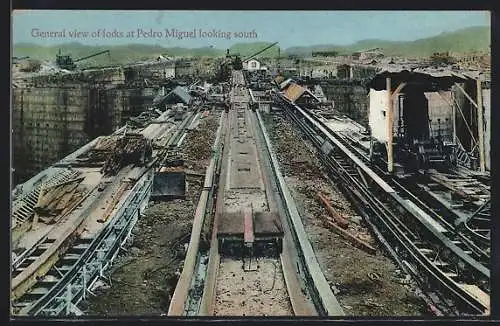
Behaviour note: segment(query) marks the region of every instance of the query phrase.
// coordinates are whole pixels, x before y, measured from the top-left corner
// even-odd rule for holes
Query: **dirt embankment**
[[[94,290],[95,297],[89,296],[88,300],[82,303],[80,308],[88,315],[113,316],[122,315],[166,315],[175,286],[182,267],[184,258],[192,227],[192,222],[204,182],[204,174],[211,155],[211,147],[214,141],[219,119],[219,114],[213,111],[202,121],[196,130],[191,131],[187,136],[182,146],[178,152],[184,158],[186,170],[191,172],[186,175],[187,185],[186,200],[175,200],[163,202],[150,202],[144,214],[139,220],[133,231],[125,252],[115,260],[110,274],[111,286],[105,284]]]
[[[394,262],[385,256],[382,249],[364,222],[341,192],[338,187],[327,179],[316,156],[316,149],[308,142],[304,141],[303,137],[291,123],[279,115],[271,119],[266,119],[275,151],[276,150],[282,171],[298,206],[305,228],[324,274],[347,315],[358,316],[421,316],[427,314],[426,304],[413,292],[414,287],[406,276],[400,272]],[[376,254],[372,255],[355,247],[343,237],[330,228],[325,221],[329,213],[317,197],[318,192],[322,193],[329,201],[334,209],[349,222],[348,230],[370,245],[376,248]]]

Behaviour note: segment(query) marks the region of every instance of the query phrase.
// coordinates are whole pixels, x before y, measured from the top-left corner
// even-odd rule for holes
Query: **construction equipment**
[[[229,53],[229,49],[227,49],[226,56],[227,59],[231,60],[231,64],[233,69],[236,70],[242,70],[242,61],[240,56],[238,53],[232,54]]]
[[[75,60],[74,61],[70,55],[63,55],[61,54],[61,50],[59,48],[59,52],[56,56],[56,63],[59,68],[69,70],[73,70],[77,68],[76,63],[96,56],[106,53],[110,54],[110,51],[108,50],[101,51],[81,58]]]
[[[243,63],[251,59],[267,50],[277,44],[279,42],[275,42],[270,45],[269,45],[262,49],[242,59],[238,53],[232,54],[229,53],[229,49],[227,49],[226,58],[231,60],[231,64],[233,69],[236,70],[242,70],[243,68]]]
[[[272,44],[267,46],[261,50],[249,56],[248,56],[242,60],[242,63],[247,61],[262,53],[275,45],[279,43],[280,42],[276,42]]]

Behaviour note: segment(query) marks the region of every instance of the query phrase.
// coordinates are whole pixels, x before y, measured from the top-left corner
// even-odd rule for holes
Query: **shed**
[[[292,83],[293,83],[293,80],[290,78],[289,78],[284,81],[280,82],[279,86],[280,90],[284,90],[286,88]]]
[[[283,94],[286,98],[292,102],[296,102],[301,97],[305,96],[318,102],[322,102],[317,98],[318,97],[314,94],[308,89],[297,84],[292,82],[286,88],[283,92]]]
[[[192,97],[185,88],[180,86],[176,86],[175,88],[164,96],[158,99],[157,103],[160,105],[171,104],[183,103],[187,105],[190,105],[192,101]]]
[[[443,132],[442,136],[452,137],[452,113],[450,92],[453,85],[458,82],[463,82],[464,77],[452,72],[438,71],[420,71],[398,70],[397,68],[384,70],[376,74],[370,81],[369,122],[373,137],[382,143],[386,142],[388,136],[386,114],[388,104],[387,77],[391,82],[390,89],[393,96],[392,105],[392,126],[394,134],[413,139],[426,139],[437,135],[433,134]]]
[[[243,68],[246,70],[251,71],[260,70],[262,65],[260,61],[256,59],[250,59],[243,62]]]

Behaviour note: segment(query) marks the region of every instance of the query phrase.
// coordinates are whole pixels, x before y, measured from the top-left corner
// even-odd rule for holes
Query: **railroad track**
[[[420,286],[439,310],[447,314],[487,314],[489,310],[489,270],[475,259],[473,252],[468,252],[468,243],[461,237],[455,234],[434,219],[435,215],[431,216],[421,208],[422,203],[393,180],[379,174],[369,166],[359,154],[355,151],[340,137],[329,131],[318,119],[301,108],[281,97],[288,116],[296,124],[319,151],[321,160],[332,178],[339,181],[344,190],[391,255],[405,271],[416,279]]]
[[[204,222],[194,221],[196,225],[207,223],[212,226],[210,248],[198,252],[189,259],[190,264],[185,266],[175,291],[168,315],[344,315],[320,269],[304,230],[297,209],[280,173],[260,116],[248,108],[248,92],[241,72],[235,72],[232,79],[231,106],[224,123],[222,153],[207,175],[214,175],[209,185],[215,208],[205,204]]]
[[[74,217],[67,220],[58,234],[48,233],[17,259],[13,266],[11,300],[11,310],[14,315],[25,316],[59,316],[81,314],[77,306],[81,300],[91,293],[90,289],[98,279],[106,279],[106,273],[123,244],[129,236],[140,214],[147,205],[151,191],[154,173],[154,165],[158,163],[162,152],[158,151],[156,156],[148,165],[141,167],[126,167],[117,174],[105,188],[104,192],[96,186],[88,191],[88,198],[71,213]],[[158,137],[171,130],[157,124],[150,132]],[[103,216],[106,214],[106,219],[92,232],[86,232],[86,227],[96,228],[90,221]],[[189,121],[188,116],[183,122]]]
[[[489,186],[485,182],[482,175],[476,175],[470,172],[464,172],[459,169],[451,169],[442,174],[438,172],[405,174],[401,177],[397,175],[393,176],[386,173],[381,167],[387,164],[382,160],[381,164],[370,165],[390,185],[412,199],[422,209],[448,231],[450,240],[461,247],[464,251],[487,268],[490,269],[491,251],[491,211]],[[370,164],[369,153],[357,143],[356,140],[343,133],[334,134],[349,150],[357,155],[366,164]],[[472,202],[462,199],[452,200],[450,193],[455,190],[453,184],[467,185],[466,190],[472,194],[476,194],[476,201]],[[439,179],[443,179],[451,183],[443,182]]]

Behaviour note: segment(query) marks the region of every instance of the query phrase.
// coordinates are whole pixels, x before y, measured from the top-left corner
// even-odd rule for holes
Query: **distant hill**
[[[334,50],[339,52],[339,54],[349,54],[353,52],[375,48],[381,48],[383,53],[388,56],[423,57],[428,57],[435,52],[450,52],[465,53],[477,51],[483,51],[489,49],[491,42],[490,28],[486,26],[478,26],[458,30],[453,32],[442,33],[433,37],[420,39],[408,42],[401,42],[381,40],[363,40],[347,46],[325,45],[320,45],[305,47],[297,47],[289,48],[284,52],[288,54],[304,55],[311,55],[312,51],[321,51]]]
[[[141,60],[151,59],[160,55],[167,56],[218,56],[223,55],[224,51],[218,49],[207,47],[190,49],[179,47],[166,48],[157,45],[134,44],[111,46],[91,46],[78,43],[69,43],[61,45],[47,46],[42,46],[29,43],[14,44],[13,55],[18,57],[29,56],[34,59],[47,60],[55,60],[56,55],[61,48],[62,54],[70,54],[74,60],[78,59],[103,50],[109,49],[111,55],[103,54],[81,62],[87,65],[105,65],[134,62]]]
[[[253,42],[251,43],[242,43],[236,44],[230,47],[230,53],[238,53],[243,58],[244,58],[260,51],[275,42]],[[268,57],[273,58],[278,56],[280,52],[279,44],[278,43],[255,57]]]
[[[353,52],[379,47],[388,56],[428,57],[435,52],[469,52],[487,50],[491,45],[490,27],[479,26],[467,28],[431,37],[408,42],[398,42],[382,40],[363,40],[347,46],[339,46],[330,44],[301,47],[292,47],[281,51],[281,55],[293,54],[303,56],[310,56],[313,51],[335,50],[342,54],[349,54]],[[70,43],[52,46],[44,46],[27,43],[16,43],[13,49],[13,55],[18,57],[29,56],[34,59],[49,60],[54,60],[59,49],[65,54],[69,54],[75,59],[89,55],[106,49],[110,49],[110,55],[101,55],[87,60],[81,65],[106,65],[132,62],[140,60],[151,59],[159,55],[174,56],[202,56],[211,57],[224,56],[227,50],[210,47],[194,48],[172,47],[168,48],[157,45],[134,44],[109,46],[90,46],[77,43]],[[251,43],[238,43],[230,47],[230,54],[239,53],[243,58],[258,51],[273,43],[269,42],[253,42]],[[256,57],[276,57],[280,54],[279,43]]]

